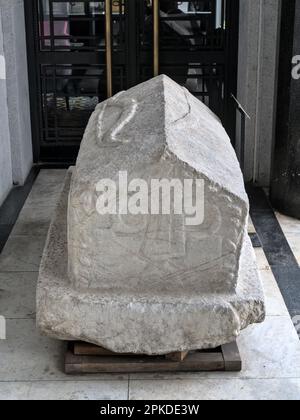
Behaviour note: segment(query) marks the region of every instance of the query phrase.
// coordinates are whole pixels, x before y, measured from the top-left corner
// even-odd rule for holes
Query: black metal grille
[[[40,51],[67,51],[71,52],[82,51],[105,51],[105,0],[96,2],[92,1],[64,1],[38,0],[39,32],[39,41]],[[113,45],[115,51],[121,51],[125,49],[125,2],[121,0],[114,0],[113,2]]]
[[[106,99],[105,70],[105,66],[87,65],[41,65],[41,72],[42,105],[43,125],[43,142],[47,143],[64,145],[69,144],[79,144],[90,116],[98,103]],[[124,76],[122,67],[114,67],[114,78],[119,90],[124,90]]]
[[[234,69],[236,62],[229,63],[228,48],[234,48],[227,29],[229,20],[232,20],[233,15],[231,7],[234,2],[225,0],[187,1],[176,2],[167,0],[160,0],[160,72],[168,75],[182,85],[186,87],[198,98],[213,110],[222,120],[226,125],[226,108],[229,90],[233,92],[236,76]],[[152,33],[153,21],[151,8],[147,7],[146,1],[140,11],[140,47],[139,70],[140,78],[143,82],[151,77],[152,68],[149,62],[153,47],[153,38]],[[147,16],[143,20],[142,16]]]
[[[28,34],[28,51],[30,66],[31,103],[32,107],[35,159],[45,161],[73,161],[76,156],[84,130],[90,116],[96,105],[107,97],[106,74],[105,1],[93,1],[33,0],[25,3]],[[232,138],[235,127],[235,112],[230,100],[230,92],[235,93],[236,81],[236,69],[238,0],[212,0],[184,1],[160,0],[160,72],[168,75],[182,85],[186,86],[191,92],[213,110],[222,120]],[[113,87],[114,93],[128,88],[153,77],[153,23],[152,0],[112,0]]]
[[[100,66],[92,66],[62,65],[58,66],[48,65],[42,65],[41,69],[43,125],[43,142],[50,143],[80,142],[83,131],[87,123],[91,113],[99,101],[105,97],[105,91],[101,81],[105,68]]]
[[[225,72],[223,64],[195,64],[191,63],[187,65],[170,64],[161,66],[161,72],[167,75],[189,90],[189,91],[206,105],[223,120],[224,116],[225,97],[224,94],[224,78]],[[151,76],[152,68],[149,66],[144,66],[141,70],[141,81],[147,81]]]
[[[188,1],[175,2],[167,0],[160,0],[160,19],[161,23],[160,32],[160,46],[161,50],[168,50],[188,52],[188,51],[221,50],[225,48],[226,6],[226,0]],[[151,32],[152,16],[145,2],[141,10],[141,27],[142,49],[148,49],[152,47],[152,40],[148,33]],[[142,16],[147,17],[143,19]]]

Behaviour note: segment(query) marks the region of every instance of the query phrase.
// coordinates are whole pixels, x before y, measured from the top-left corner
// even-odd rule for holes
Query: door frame
[[[34,14],[36,11],[36,2],[31,2],[24,0],[25,22],[26,33],[27,49],[28,73],[29,85],[30,107],[31,116],[32,136],[33,160],[34,163],[39,163],[39,159],[40,145],[39,141],[40,133],[40,116],[38,110],[39,110],[39,106],[37,102],[40,97],[39,83],[37,71],[35,63],[36,61],[36,45],[37,29],[35,23]]]
[[[41,91],[40,80],[36,57],[38,53],[38,35],[39,37],[37,2],[35,1],[24,1],[26,27],[27,49],[29,75],[30,101],[33,144],[33,157],[35,164],[40,162],[41,141],[40,137],[42,120],[41,108],[39,103],[41,96]],[[224,108],[225,112],[224,120],[228,133],[231,138],[233,146],[235,146],[236,128],[236,111],[231,97],[231,93],[236,95],[237,89],[238,59],[239,10],[239,0],[229,0],[227,6],[227,12],[231,18],[226,20],[231,23],[228,31],[226,31],[226,45],[232,46],[226,49],[226,56],[225,61],[226,65],[230,65],[230,70],[227,69],[225,73],[225,82],[226,90],[224,94],[226,99]],[[130,45],[130,48],[126,48],[124,61],[127,67],[127,84],[129,88],[135,85],[138,79],[137,68],[138,70],[138,50],[137,43],[139,35],[136,21],[138,14],[135,0],[127,2],[129,20],[129,27],[136,26],[136,31],[128,30],[125,35],[126,45]],[[57,151],[59,146],[55,145],[53,153],[53,158],[55,158],[55,165],[59,164],[59,161],[64,164],[74,164],[74,159],[69,159],[62,149],[60,153],[59,159],[57,159]],[[90,53],[81,52],[78,56],[78,64],[81,64],[85,57],[90,57]],[[53,52],[49,52],[52,58],[56,57],[58,65],[62,54]],[[95,53],[95,60],[92,64],[98,64],[101,52]],[[74,152],[70,153],[75,156],[80,146],[74,146]],[[51,153],[51,147],[47,146],[47,147]],[[74,53],[70,52],[73,56],[74,61]],[[116,64],[114,56],[114,64]]]

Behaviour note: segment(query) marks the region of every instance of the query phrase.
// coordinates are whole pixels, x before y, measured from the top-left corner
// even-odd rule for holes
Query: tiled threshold
[[[278,248],[267,247],[267,254],[260,247],[255,250],[266,296],[267,318],[263,324],[252,326],[243,332],[238,341],[244,365],[241,373],[147,374],[123,375],[92,375],[66,376],[63,372],[63,352],[65,344],[40,335],[35,326],[35,291],[39,265],[50,220],[65,174],[63,170],[42,170],[39,175],[22,209],[18,216],[3,251],[0,255],[0,305],[2,314],[7,318],[7,340],[0,342],[0,399],[75,399],[115,400],[120,399],[199,399],[227,399],[231,400],[246,399],[300,399],[300,342],[292,322],[286,305],[273,274],[278,270],[286,270],[288,266],[277,263],[275,256]],[[259,215],[254,211],[252,218],[263,245],[267,245],[264,230],[265,224],[257,222]],[[264,209],[263,214],[264,218],[271,217],[269,210]],[[290,220],[289,231],[294,230],[294,223]],[[283,261],[289,263],[291,256],[284,256]],[[295,260],[292,269],[297,269]]]

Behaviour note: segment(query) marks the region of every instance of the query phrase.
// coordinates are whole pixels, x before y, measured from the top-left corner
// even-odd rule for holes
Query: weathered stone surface
[[[174,351],[215,347],[235,339],[249,324],[263,321],[265,312],[263,298],[254,255],[247,233],[248,202],[240,169],[229,139],[217,117],[204,105],[182,88],[165,76],[161,76],[118,95],[99,105],[91,118],[84,137],[76,167],[69,173],[59,207],[50,230],[41,269],[38,290],[38,326],[47,334],[62,339],[79,339],[100,345],[114,351],[153,354],[162,354]],[[197,226],[187,226],[183,215],[110,215],[100,216],[96,210],[97,195],[96,184],[102,179],[116,179],[120,171],[127,171],[129,180],[137,178],[150,179],[203,179],[205,183],[204,222]]]
[[[158,77],[99,105],[88,125],[72,180],[68,213],[69,229],[68,247],[70,280],[78,288],[109,290],[122,288],[123,292],[155,290],[159,293],[169,289],[179,293],[234,291],[236,286],[240,254],[248,209],[248,202],[244,189],[242,177],[234,151],[222,125],[206,106],[192,96],[189,92],[166,77]],[[97,193],[95,187],[99,180],[108,178],[116,181],[119,171],[127,171],[129,180],[139,178],[148,180],[160,178],[179,179],[200,178],[205,180],[205,217],[203,225],[194,227],[185,227],[183,217],[137,215],[100,217],[96,210]]]

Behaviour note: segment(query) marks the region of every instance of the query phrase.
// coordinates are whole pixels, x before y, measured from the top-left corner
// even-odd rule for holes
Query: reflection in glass
[[[211,48],[222,47],[224,23],[223,13],[225,4],[224,0],[204,1],[186,1],[180,2],[169,0],[160,0],[161,16],[161,38],[162,48],[170,48],[170,45],[179,45],[192,49]]]
[[[39,6],[40,34],[40,42],[41,50],[62,51],[92,51],[105,50],[105,0],[96,2],[90,1],[62,1],[38,0]],[[113,0],[112,4],[113,18],[113,34],[114,48],[117,50],[124,48],[125,32],[124,26],[125,14],[125,4],[124,0]]]
[[[42,77],[41,82],[43,103],[44,137],[45,142],[54,141],[65,142],[71,139],[76,142],[81,140],[83,132],[91,114],[95,108],[97,104],[105,98],[104,70],[104,66],[80,66],[62,65],[50,66],[46,65],[42,67]]]
[[[67,142],[80,143],[86,126],[91,114],[98,103],[106,99],[106,88],[105,65],[41,65],[41,72],[42,110],[43,119],[44,135],[43,139],[45,143],[51,143],[55,142],[61,144]],[[115,83],[115,87],[117,91],[124,90],[124,74],[123,67],[115,66],[113,75]]]
[[[206,51],[225,51],[225,18],[226,0],[209,0],[187,1],[160,0],[160,61],[161,65],[160,72],[168,75],[179,83],[187,88],[197,97],[207,105],[218,115],[222,118],[224,98],[224,79],[225,71],[223,64],[213,63],[207,63]],[[144,23],[141,29],[141,47],[144,51],[148,51],[150,60],[153,48],[153,0],[144,1],[145,14]],[[151,62],[147,65],[141,68],[141,77],[144,81],[152,76]]]

